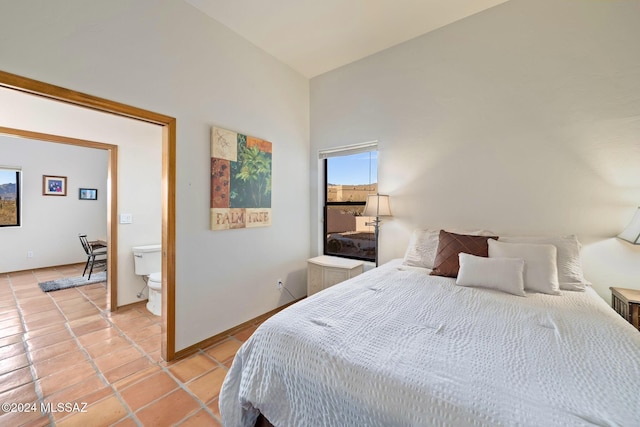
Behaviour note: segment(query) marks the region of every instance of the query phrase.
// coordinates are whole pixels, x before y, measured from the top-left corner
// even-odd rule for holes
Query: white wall
[[[134,274],[134,262],[131,250],[132,246],[161,243],[161,175],[162,139],[160,126],[73,106],[7,89],[0,88],[0,125],[87,140],[118,145],[118,212],[133,214],[133,224],[115,224],[118,228],[118,307],[141,300],[135,296],[144,285],[142,279]],[[30,156],[47,163],[50,157],[57,159],[69,150],[68,145],[42,142],[40,148],[29,151]],[[100,151],[105,159],[100,170],[100,182],[105,191],[99,192],[99,200],[106,203],[107,174],[106,151],[75,147],[77,150]],[[43,246],[52,252],[58,243],[55,237],[59,231],[47,231],[43,229],[40,234]],[[59,265],[54,259],[41,260],[36,267]],[[104,205],[101,236],[106,238],[106,205]],[[26,140],[14,138],[18,149],[29,149],[30,145],[22,147]],[[45,221],[46,212],[41,212],[33,222]],[[8,271],[19,270],[18,265],[8,266]],[[6,245],[2,239],[0,247],[4,250]],[[7,158],[11,160],[14,156],[12,151]],[[76,156],[66,162],[74,162]],[[69,185],[75,185],[72,180]]]
[[[0,227],[0,272],[9,272],[51,266],[85,262],[86,258],[77,235],[84,232],[91,238],[105,238],[107,223],[106,188],[108,156],[106,151],[18,138],[0,135],[0,161],[2,165],[20,167],[22,172],[21,211],[21,227]],[[42,187],[43,175],[67,176],[67,196],[44,196]],[[98,190],[97,201],[79,200],[79,188],[94,188]],[[27,251],[32,251],[33,257],[27,257]]]
[[[275,289],[276,279],[281,278],[296,297],[305,295],[305,261],[309,255],[309,81],[181,0],[115,0],[106,2],[26,0],[20,2],[0,1],[0,68],[6,71],[177,117],[176,329],[176,351],[268,311],[288,301],[288,295]],[[214,232],[209,230],[209,133],[212,125],[219,125],[273,142],[273,164],[272,227]],[[137,161],[144,164],[147,159],[141,156]]]
[[[381,261],[402,256],[413,227],[482,227],[499,233],[538,234],[574,233],[591,246],[584,250],[585,269],[601,296],[609,298],[608,286],[640,287],[640,252],[623,242],[613,241],[613,252],[601,240],[615,236],[630,220],[640,200],[640,48],[640,7],[633,1],[513,0],[311,80],[311,166],[313,179],[321,181],[316,153],[319,149],[371,140],[379,140],[379,190],[391,195],[394,218],[384,222],[381,232]],[[312,251],[320,251],[321,195],[312,187]]]

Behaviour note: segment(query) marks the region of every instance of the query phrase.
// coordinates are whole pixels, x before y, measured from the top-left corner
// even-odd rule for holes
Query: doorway
[[[110,144],[96,142],[55,135],[4,127],[0,126],[0,135],[6,135],[19,138],[23,138],[28,143],[30,141],[40,141],[55,144],[63,144],[86,148],[103,150],[107,152],[107,186],[106,191],[107,221],[107,240],[112,243],[107,247],[107,269],[110,273],[107,277],[107,285],[108,299],[107,303],[111,311],[117,310],[117,289],[118,279],[117,274],[118,270],[117,265],[117,234],[112,232],[112,224],[116,224],[115,217],[117,210],[117,164],[118,156],[117,152],[118,146]]]
[[[170,362],[175,356],[175,161],[176,139],[176,122],[174,118],[90,95],[85,94],[12,74],[0,71],[0,87],[15,90],[77,106],[130,118],[162,126],[162,182],[161,186],[162,214],[161,226],[162,232],[162,358]],[[76,139],[58,135],[44,134],[25,129],[0,128],[0,132],[33,139],[38,139],[62,143],[105,149],[109,151],[109,182],[111,197],[108,217],[108,235],[113,247],[117,247],[118,236],[117,215],[117,146]],[[117,258],[109,254],[111,286],[110,299],[111,310],[117,310]]]

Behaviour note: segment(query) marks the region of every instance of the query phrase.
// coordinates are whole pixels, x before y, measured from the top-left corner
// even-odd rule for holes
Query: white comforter
[[[429,276],[429,270],[406,267],[395,261],[307,298],[279,313],[263,324],[238,352],[221,390],[220,409],[225,427],[252,426],[259,411],[276,426],[430,426],[434,425],[575,426],[581,425],[640,426],[640,333],[626,322],[589,288],[587,292],[562,292],[561,296],[530,294],[525,298],[489,290],[458,287],[453,279]]]

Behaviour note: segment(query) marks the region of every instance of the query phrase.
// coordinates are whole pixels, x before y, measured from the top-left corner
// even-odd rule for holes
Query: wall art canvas
[[[210,221],[212,230],[223,230],[254,227],[271,226],[271,220],[272,143],[264,140],[217,127],[213,127],[211,133],[211,179],[210,204],[211,214]]]
[[[79,199],[82,200],[97,200],[97,189],[85,188],[79,188]]]
[[[67,192],[67,177],[61,176],[53,176],[43,175],[43,195],[52,196],[66,196]]]

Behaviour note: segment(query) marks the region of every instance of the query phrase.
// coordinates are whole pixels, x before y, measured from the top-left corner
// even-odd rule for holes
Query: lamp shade
[[[634,244],[640,244],[640,208],[638,208],[634,216],[631,221],[627,226],[618,236],[621,239],[625,240]]]
[[[367,196],[366,205],[364,210],[362,216],[376,217],[387,216],[392,216],[390,208],[389,195],[372,194]]]

